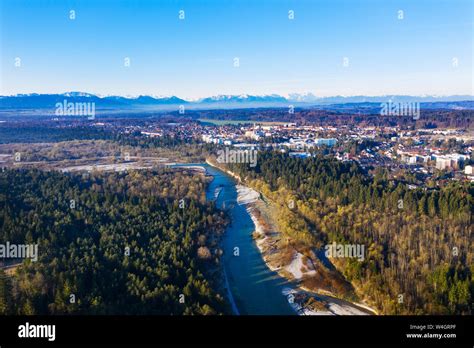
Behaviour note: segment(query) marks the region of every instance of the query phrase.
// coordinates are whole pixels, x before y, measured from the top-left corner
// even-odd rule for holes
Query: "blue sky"
[[[428,94],[442,95],[473,94],[473,6],[471,0],[191,0],[136,0],[132,1],[114,0],[0,0],[0,83],[0,95],[22,93],[59,93],[67,91],[83,91],[105,95],[175,95],[189,99],[220,94],[281,94],[310,92],[319,96],[345,95]],[[179,20],[179,10],[185,10],[185,20]],[[287,18],[290,10],[294,10],[294,20]],[[76,19],[69,19],[71,9],[75,11]],[[234,58],[239,58],[240,66],[234,67]],[[125,66],[125,58],[130,58],[130,67]],[[399,19],[399,10],[403,11],[403,19]],[[345,57],[349,66],[343,65]]]

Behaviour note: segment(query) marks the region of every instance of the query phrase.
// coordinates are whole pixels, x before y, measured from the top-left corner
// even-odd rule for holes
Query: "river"
[[[234,314],[247,315],[293,315],[297,314],[292,308],[282,290],[290,286],[288,281],[269,269],[266,265],[252,237],[255,226],[245,206],[237,204],[236,180],[224,172],[205,164],[184,165],[204,167],[209,175],[215,177],[209,185],[206,193],[208,201],[215,199],[216,190],[221,189],[216,202],[217,206],[226,210],[230,214],[231,222],[227,229],[223,238],[223,262],[229,290],[230,300],[233,304]]]
[[[222,245],[224,251],[223,258],[224,271],[227,284],[228,295],[234,314],[247,315],[297,315],[295,309],[290,306],[288,299],[283,293],[284,289],[295,289],[295,285],[268,268],[252,237],[255,226],[245,206],[237,204],[237,194],[236,181],[233,177],[222,171],[207,164],[178,164],[172,166],[193,167],[200,167],[205,168],[207,174],[214,178],[207,188],[206,196],[208,200],[215,200],[218,207],[225,210],[230,214],[231,222],[224,235]],[[311,295],[320,300],[324,300],[328,305],[327,314],[350,315],[373,314],[377,313],[367,307],[330,296],[315,293]],[[219,193],[216,200],[216,192]]]

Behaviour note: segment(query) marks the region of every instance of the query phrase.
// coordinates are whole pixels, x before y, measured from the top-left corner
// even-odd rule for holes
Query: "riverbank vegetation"
[[[385,314],[468,314],[474,295],[472,273],[474,269],[472,250],[472,208],[474,188],[472,183],[453,183],[440,189],[410,189],[404,184],[388,180],[383,170],[378,170],[373,177],[366,174],[356,163],[339,161],[321,156],[309,159],[291,158],[284,154],[266,152],[260,154],[255,168],[244,164],[227,164],[228,169],[240,176],[246,183],[277,203],[278,226],[281,232],[312,249],[321,250],[329,243],[358,244],[365,246],[365,256],[362,262],[352,258],[331,259],[336,266],[352,284],[362,298]]]

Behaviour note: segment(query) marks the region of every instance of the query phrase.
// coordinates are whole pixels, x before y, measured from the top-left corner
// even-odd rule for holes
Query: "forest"
[[[0,270],[0,314],[143,314],[202,315],[227,313],[228,307],[220,286],[219,239],[228,221],[224,213],[216,209],[212,202],[206,202],[205,193],[208,178],[183,169],[164,168],[150,171],[131,171],[119,173],[99,173],[70,174],[32,169],[10,169],[0,172],[0,242],[38,244],[39,256],[37,263],[26,258],[13,274]]]
[[[0,144],[13,143],[28,143],[51,142],[73,140],[109,139],[113,139],[114,135],[111,131],[101,128],[92,128],[85,124],[78,123],[71,126],[64,127],[60,127],[54,123],[50,124],[40,121],[32,121],[30,122],[0,123]]]
[[[246,183],[277,203],[277,214],[281,231],[297,241],[318,250],[333,242],[365,245],[367,252],[362,262],[349,258],[331,259],[335,265],[353,285],[358,295],[384,314],[470,314],[474,298],[473,269],[472,209],[474,189],[473,183],[452,183],[442,188],[420,189],[409,189],[406,184],[387,179],[387,173],[381,168],[371,177],[354,162],[343,162],[321,155],[307,159],[296,158],[276,152],[260,152],[258,158],[257,165],[253,168],[245,164],[227,164],[228,168],[242,178]]]
[[[380,116],[380,104],[376,104],[369,107],[364,107],[364,105],[355,103],[348,106],[345,104],[334,105],[318,108],[303,108],[295,107],[294,113],[289,113],[287,106],[276,108],[253,108],[228,110],[224,109],[220,110],[204,110],[206,111],[194,110],[188,111],[186,114],[194,119],[206,118],[216,120],[249,120],[257,122],[264,122],[279,121],[325,126],[359,125],[359,127],[372,126],[399,126],[403,128],[411,128],[415,129],[426,128],[455,128],[472,129],[472,111],[468,109],[464,110],[446,109],[436,109],[422,108],[420,118],[415,121],[412,117],[404,116]]]

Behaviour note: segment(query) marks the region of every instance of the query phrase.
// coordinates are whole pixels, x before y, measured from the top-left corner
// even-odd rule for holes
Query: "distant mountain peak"
[[[62,94],[63,96],[70,97],[97,97],[96,95],[84,92],[76,92],[70,91],[72,92],[67,92]]]
[[[310,92],[307,92],[303,93],[292,93],[288,94],[287,99],[291,101],[300,102],[314,102],[318,100],[319,98],[314,95],[314,94]]]
[[[270,95],[262,95],[258,96],[258,95],[241,94],[239,95],[218,95],[205,98],[201,99],[199,103],[204,103],[227,102],[236,102],[240,103],[244,102],[255,103],[259,102],[263,103],[268,102],[287,102],[286,98],[279,95],[274,94]]]

